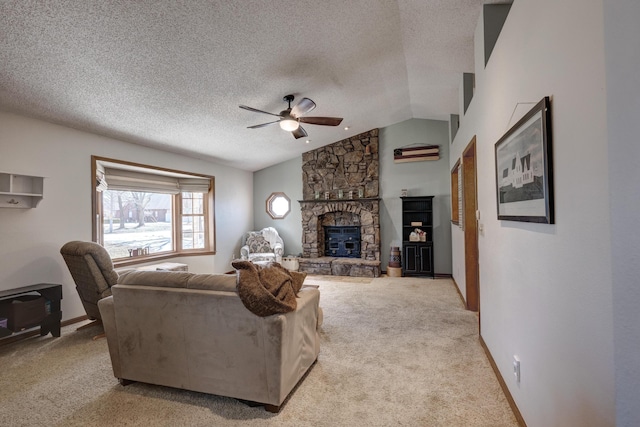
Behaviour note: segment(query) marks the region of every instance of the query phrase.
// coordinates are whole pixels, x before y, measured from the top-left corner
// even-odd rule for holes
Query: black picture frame
[[[552,153],[551,110],[550,97],[544,97],[495,143],[495,160],[497,207],[497,220],[503,220],[554,224],[553,174]]]

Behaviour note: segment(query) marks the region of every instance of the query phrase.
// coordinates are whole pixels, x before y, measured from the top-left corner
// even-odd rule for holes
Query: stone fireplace
[[[379,200],[375,200],[353,200],[337,202],[313,201],[301,201],[303,229],[303,258],[316,258],[324,256],[325,239],[324,226],[360,226],[360,259],[379,261],[380,255]],[[347,216],[344,214],[351,214],[352,222],[336,222],[336,217],[340,218]]]
[[[303,154],[302,170],[303,180],[303,198],[300,202],[302,215],[303,257],[301,264],[302,270],[322,274],[362,275],[378,277],[380,270],[380,248],[378,128]],[[336,226],[340,227],[358,227],[360,232],[359,248],[360,252],[359,258],[329,256],[325,251],[325,229]],[[335,268],[330,265],[334,262],[342,267]],[[310,265],[317,267],[303,268]]]

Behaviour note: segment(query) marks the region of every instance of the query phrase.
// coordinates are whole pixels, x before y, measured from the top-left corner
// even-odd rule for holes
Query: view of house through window
[[[113,260],[117,262],[167,255],[214,252],[213,177],[197,175],[108,159],[93,157],[96,180],[94,203],[94,213],[97,220],[93,238],[105,247]]]
[[[102,192],[103,220],[103,245],[107,250],[112,258],[120,258],[132,256],[135,250],[136,255],[151,254],[173,251],[172,204],[172,195],[167,194],[144,192],[107,190]]]

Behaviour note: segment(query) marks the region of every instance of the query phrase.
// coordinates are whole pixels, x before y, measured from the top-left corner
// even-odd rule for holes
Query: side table
[[[62,284],[55,284],[42,283],[15,289],[0,291],[0,300],[10,300],[15,297],[35,292],[38,293],[48,301],[49,305],[49,310],[45,317],[39,323],[41,337],[50,333],[55,337],[60,337],[61,333],[61,322],[62,314],[61,310],[62,288]],[[12,331],[6,328],[1,328],[3,333],[0,336],[7,336],[12,334],[6,332],[20,332],[38,325],[34,324],[16,331]]]

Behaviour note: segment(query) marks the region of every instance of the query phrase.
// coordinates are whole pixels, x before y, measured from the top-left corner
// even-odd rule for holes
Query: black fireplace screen
[[[346,257],[359,258],[361,255],[361,235],[359,226],[324,226],[325,244],[325,256],[340,257]]]

